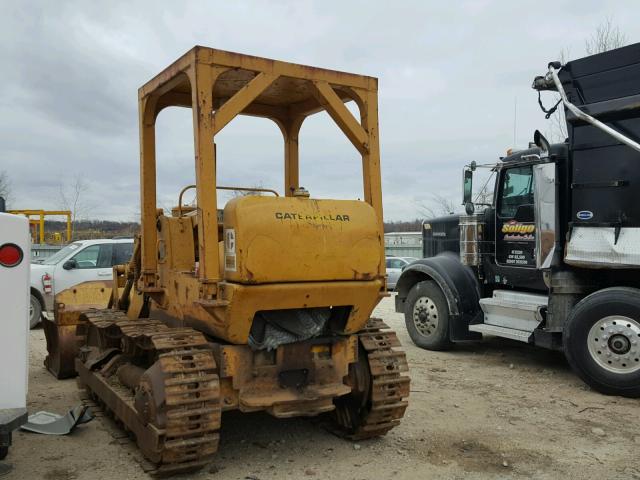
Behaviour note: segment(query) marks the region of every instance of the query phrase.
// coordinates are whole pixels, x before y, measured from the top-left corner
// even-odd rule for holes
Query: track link
[[[410,378],[402,373],[409,371],[405,353],[394,348],[402,347],[396,335],[381,319],[371,318],[363,329],[358,335],[360,348],[359,361],[350,372],[350,379],[354,392],[343,399],[336,402],[335,420],[337,424],[331,429],[340,436],[354,440],[359,440],[381,436],[399,424],[408,405],[407,399],[410,389]]]
[[[138,444],[143,452],[153,451],[153,455],[146,455],[155,465],[154,475],[165,476],[194,471],[204,466],[211,461],[218,447],[221,412],[219,379],[216,362],[204,336],[191,328],[172,328],[154,318],[131,321],[123,312],[110,310],[93,310],[86,313],[85,317],[88,322],[87,343],[91,346],[97,346],[102,350],[119,348],[122,354],[130,358],[151,361],[161,370],[158,376],[163,383],[164,400],[161,406],[162,419],[149,419],[144,428],[148,429],[150,434],[136,435]],[[107,404],[106,397],[117,398],[123,408],[107,405],[115,418],[135,434],[141,423],[142,413],[135,410],[134,397],[130,390],[128,396],[112,374],[108,383],[110,389],[119,395],[112,396],[90,388],[92,396]],[[154,445],[142,444],[148,438],[158,439]],[[134,418],[122,412],[131,412],[139,418]],[[101,375],[98,371],[89,375]]]

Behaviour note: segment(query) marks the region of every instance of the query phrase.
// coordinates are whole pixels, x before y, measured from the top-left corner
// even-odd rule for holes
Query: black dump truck
[[[533,89],[559,92],[569,135],[564,143],[551,144],[537,131],[529,149],[512,153],[491,167],[495,173],[493,203],[482,210],[472,203],[473,176],[478,167],[474,161],[463,169],[463,192],[466,214],[424,222],[423,227],[425,258],[408,266],[397,282],[396,311],[404,313],[408,332],[418,347],[442,351],[456,342],[481,339],[483,334],[513,339],[545,348],[563,350],[574,371],[594,389],[605,393],[640,398],[640,144],[640,43],[562,64],[550,63],[546,75],[534,79]]]

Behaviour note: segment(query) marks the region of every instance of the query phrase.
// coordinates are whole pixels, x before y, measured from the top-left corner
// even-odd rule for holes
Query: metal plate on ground
[[[77,425],[88,422],[94,418],[87,406],[81,405],[69,411],[65,416],[43,411],[41,411],[29,416],[28,421],[20,427],[24,430],[42,434],[55,435],[65,435],[74,430]]]

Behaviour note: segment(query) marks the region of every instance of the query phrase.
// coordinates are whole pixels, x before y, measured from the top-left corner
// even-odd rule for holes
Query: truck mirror
[[[77,262],[73,259],[69,259],[71,260],[67,260],[63,265],[63,269],[68,270],[70,270],[78,268]]]
[[[467,214],[468,215],[473,215],[475,211],[475,207],[473,203],[471,202],[466,202],[465,205],[465,211]]]
[[[549,152],[550,150],[550,145],[548,141],[544,136],[539,130],[536,130],[534,136],[534,141],[535,145],[539,147],[543,152]]]
[[[463,204],[472,203],[472,191],[473,175],[473,171],[469,169],[464,169],[463,196]]]

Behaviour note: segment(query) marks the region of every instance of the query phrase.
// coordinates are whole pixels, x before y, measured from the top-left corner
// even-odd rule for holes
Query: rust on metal
[[[222,410],[265,411],[276,417],[323,416],[339,434],[354,439],[383,435],[398,424],[406,409],[409,390],[406,358],[395,335],[381,321],[368,318],[385,292],[385,273],[376,78],[198,47],[193,48],[139,90],[141,234],[136,240],[130,263],[114,267],[112,285],[96,294],[82,288],[74,290],[69,300],[60,299],[55,326],[47,325],[52,371],[70,371],[71,343],[80,344],[74,366],[85,389],[134,435],[141,450],[160,475],[183,473],[202,467],[212,459],[218,446]],[[278,124],[284,140],[283,196],[275,189],[218,187],[215,136],[240,114],[267,118]],[[306,117],[325,110],[362,158],[362,200],[316,199],[300,187],[299,132]],[[170,216],[157,206],[155,121],[159,112],[172,105],[192,108],[195,184],[184,188]],[[269,345],[254,342],[253,332],[266,328],[265,322],[277,330],[282,323],[300,327],[301,335]],[[216,189],[239,189],[254,193],[273,193],[276,197],[251,195],[234,198],[220,209]],[[195,206],[182,206],[184,191],[195,186]],[[355,115],[343,104],[352,100],[360,111]],[[319,325],[316,331],[304,325],[302,321]]]
[[[97,400],[105,403],[109,410],[135,434],[138,445],[148,459],[156,464],[156,474],[171,474],[191,471],[208,463],[217,449],[220,420],[220,392],[216,362],[205,338],[200,333],[190,329],[171,329],[161,322],[151,320],[141,321],[130,321],[123,312],[111,311],[96,315],[87,315],[84,319],[88,329],[86,350],[112,344],[112,338],[119,338],[123,347],[123,356],[136,357],[139,364],[146,362],[146,367],[124,363],[115,370],[109,365],[116,357],[106,363],[90,362],[91,355],[85,351],[86,360],[77,359],[76,365],[81,381]]]
[[[359,440],[383,435],[399,424],[408,405],[407,399],[410,391],[410,378],[402,373],[409,372],[405,353],[395,349],[401,346],[396,334],[380,319],[372,318],[362,332],[357,334],[362,354],[358,363],[354,364],[350,370],[349,381],[352,388],[352,394],[337,400],[334,415],[335,424],[330,425],[330,429],[336,433],[352,440]]]
[[[112,294],[112,287],[111,282],[106,281],[84,282],[61,292],[55,296],[54,311],[54,319],[44,318],[43,324],[48,352],[44,362],[46,368],[58,379],[70,378],[76,375],[74,361],[78,351],[78,346],[82,339],[77,333],[77,326],[82,323],[81,316],[86,310],[93,308],[100,309],[106,307]]]

